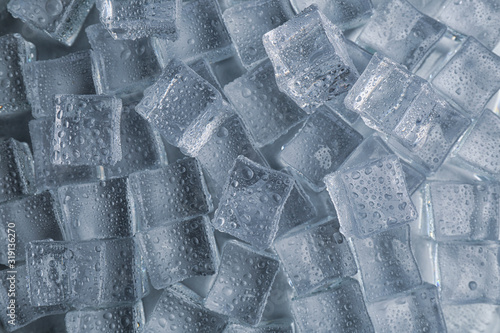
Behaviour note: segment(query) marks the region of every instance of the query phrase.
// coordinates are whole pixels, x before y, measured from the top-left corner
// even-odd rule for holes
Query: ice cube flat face
[[[397,62],[402,64],[410,70],[417,68],[431,48],[442,36],[446,30],[446,26],[420,12],[412,6],[409,2],[402,0],[398,0],[384,3],[375,13],[363,29],[357,40],[360,45],[365,48],[377,51]]]
[[[285,234],[294,228],[309,221],[317,216],[317,210],[309,197],[299,185],[296,180],[295,183],[284,205],[278,225],[278,231],[275,238],[277,238]]]
[[[278,229],[278,224],[283,207],[290,193],[294,183],[293,178],[284,173],[263,167],[240,155],[232,168],[218,207],[215,213],[212,223],[216,229],[228,233],[245,241],[260,249],[265,249],[269,247],[274,239]]]
[[[0,237],[8,244],[9,228],[11,235],[15,230],[16,242],[15,257],[16,261],[25,261],[25,246],[29,241],[47,239],[62,240],[62,234],[59,227],[60,219],[56,206],[56,200],[50,192],[42,192],[42,193],[6,202],[0,204],[0,221],[3,227]],[[0,263],[7,265],[8,259],[8,249],[6,245],[4,248],[0,249]]]
[[[353,244],[359,265],[363,282],[366,298],[370,302],[400,293],[421,284],[422,282],[419,270],[413,255],[410,243],[410,228],[406,225],[379,233],[365,239],[357,239],[353,238]]]
[[[500,210],[499,201],[500,189],[500,185],[493,183],[476,184],[456,183],[432,182],[426,185],[427,202],[431,203],[427,206],[430,226],[429,230],[434,238],[439,241],[464,240],[464,241],[477,240],[499,240]]]
[[[437,267],[439,274],[441,298],[448,303],[454,304],[483,303],[498,304],[500,297],[500,287],[498,283],[500,271],[498,261],[499,249],[497,244],[476,242],[469,243],[439,243],[438,247],[437,262]]]
[[[274,71],[270,60],[265,60],[248,72],[234,81],[224,87],[225,94],[234,106],[236,112],[241,118],[249,131],[259,146],[263,146],[273,142],[292,127],[305,118],[307,114],[294,102],[285,94],[280,91],[274,79]]]
[[[10,34],[0,37],[0,74],[0,85],[2,88],[0,91],[0,119],[2,119],[29,111],[31,108],[28,100],[26,94],[22,69],[22,65],[33,61],[36,55],[36,50],[33,44],[24,40],[22,36],[18,34]]]
[[[262,35],[284,23],[293,16],[290,10],[286,10],[281,1],[277,0],[260,0],[253,2],[247,2],[236,5],[223,12],[223,20],[228,30],[237,52],[244,66],[250,68],[259,61],[267,57],[266,51],[262,43]]]
[[[176,21],[180,13],[181,2],[176,0],[131,0],[127,1],[111,0],[96,0],[96,6],[100,13],[100,20],[110,33],[114,39],[135,39],[155,36],[166,39],[171,39],[175,40],[177,36]]]
[[[8,7],[9,12],[15,17],[20,19],[28,25],[46,33],[52,38],[68,46],[71,46],[79,33],[90,10],[94,4],[94,0],[33,0],[29,1],[21,0],[14,0],[9,2]]]
[[[126,40],[114,40],[107,30],[100,24],[96,24],[85,29],[88,38],[92,49],[91,55],[92,61],[92,72],[96,89],[99,94],[121,94],[125,95],[131,93],[140,92],[155,81],[160,71],[160,67],[153,50],[149,43],[148,39]]]
[[[175,57],[187,61],[198,59],[203,57],[212,62],[218,61],[229,58],[232,54],[232,43],[230,37],[222,19],[222,14],[218,2],[214,0],[190,0],[192,1],[183,2],[179,21],[177,26],[179,35],[178,39],[174,42],[157,38],[153,38],[153,43],[158,57],[161,64],[167,64],[169,60]]]
[[[468,37],[458,51],[453,57],[432,80],[432,84],[439,90],[464,109],[472,117],[478,116],[484,108],[488,101],[500,88],[500,57],[490,51],[473,37]]]
[[[107,333],[123,332],[132,333],[138,333],[143,331],[146,321],[142,301],[140,301],[134,304],[99,310],[87,310],[71,311],[66,314],[65,319],[66,328],[69,333],[76,333],[84,331],[91,333],[96,333],[100,332]]]
[[[466,167],[480,174],[487,174],[498,175],[500,171],[500,118],[489,110],[485,110],[474,126],[463,139],[456,152],[456,155],[461,163],[466,165]]]
[[[210,138],[195,156],[202,166],[204,170],[214,182],[217,190],[217,195],[220,196],[227,179],[230,171],[237,157],[240,155],[244,156],[258,163],[265,165],[265,161],[259,151],[247,135],[242,123],[238,116],[234,115],[229,117],[214,129],[213,134]]]
[[[393,298],[375,303],[368,304],[367,308],[375,328],[377,332],[442,332],[446,331],[446,326],[440,304],[436,286],[426,283],[414,288]]]
[[[357,271],[356,264],[346,239],[341,233],[337,231],[334,224],[329,221],[299,231],[293,232],[279,239],[274,242],[274,247],[279,256],[284,269],[297,295],[304,295],[321,286],[338,278],[355,275]]]
[[[6,201],[21,197],[28,194],[34,193],[35,189],[34,185],[33,158],[30,150],[27,144],[19,142],[13,139],[9,139],[0,142],[0,202]]]
[[[242,322],[253,326],[259,324],[274,279],[278,271],[279,265],[278,261],[266,255],[258,253],[247,246],[235,241],[229,241],[224,247],[222,251],[221,261],[215,282],[212,286],[209,293],[205,299],[205,306],[209,309],[218,313],[233,317]]]
[[[50,189],[55,189],[60,186],[85,182],[95,181],[97,178],[95,167],[87,166],[54,165],[51,161],[51,155],[53,135],[54,118],[50,117],[30,121],[29,126],[30,134],[33,145],[33,154],[35,174],[36,187],[41,190]]]
[[[417,218],[417,212],[407,192],[403,171],[398,158],[394,154],[389,156],[334,173],[325,177],[325,185],[336,208],[340,223],[345,234],[349,236],[353,235],[357,237],[364,238],[374,234],[412,221]]]
[[[136,229],[135,219],[132,208],[130,189],[126,178],[117,178],[105,181],[84,184],[68,185],[60,187],[57,191],[62,211],[63,221],[69,237],[73,240],[84,240],[134,236]]]
[[[200,332],[206,333],[222,331],[226,323],[226,319],[222,316],[207,309],[202,306],[200,297],[183,285],[178,284],[164,290],[151,315],[146,327],[146,332],[160,332],[166,330],[173,333]]]
[[[300,12],[311,5],[316,4],[325,17],[331,21],[335,25],[344,30],[354,28],[360,26],[368,20],[372,14],[373,8],[371,1],[367,0],[351,0],[345,1],[335,0],[331,1],[325,0],[320,1],[302,0],[294,0],[290,2],[296,12]]]
[[[54,97],[58,94],[65,94],[86,95],[95,94],[94,83],[92,77],[91,60],[89,51],[80,51],[55,59],[29,62],[23,65],[24,81],[28,98],[32,108],[32,113],[35,118],[47,117],[55,117],[55,108]]]
[[[141,225],[141,229],[144,230],[174,222],[180,221],[207,214],[213,210],[212,202],[206,186],[200,166],[193,158],[187,158],[155,170],[143,171],[130,175],[129,180],[134,201],[137,217]]]
[[[358,73],[347,53],[344,37],[339,29],[331,24],[317,9],[317,7],[312,6],[284,24],[270,31],[263,36],[263,42],[267,53],[273,65],[278,87],[308,113],[313,113],[317,107],[349,90],[358,77]]]
[[[359,283],[355,279],[348,278],[343,280],[335,286],[323,291],[305,297],[292,300],[291,305],[295,322],[301,332],[310,332],[325,333],[334,331],[352,333],[360,332],[367,333],[375,332],[374,331],[371,321],[368,315]]]
[[[52,163],[58,165],[72,165],[76,166],[83,165],[113,165],[122,158],[122,153],[120,135],[120,125],[122,106],[122,101],[116,97],[92,95],[57,95],[55,99],[56,114],[54,127]]]
[[[437,16],[437,19],[450,27],[467,35],[472,36],[482,43],[490,49],[494,48],[500,40],[500,31],[487,23],[492,21],[496,21],[500,20],[500,4],[494,0],[472,0],[460,2],[449,0],[442,5],[442,9]]]
[[[346,123],[337,116],[326,112],[326,109],[320,108],[314,115],[310,116],[302,128],[289,142],[285,144],[279,156],[282,163],[291,167],[305,177],[311,184],[314,188],[322,188],[323,184],[322,180],[324,176],[337,170],[342,163],[349,155],[363,140],[362,136]]]
[[[208,218],[204,217],[199,217],[194,219],[158,227],[139,234],[139,241],[141,245],[143,255],[146,259],[147,270],[152,284],[155,289],[163,289],[183,280],[190,277],[211,275],[215,274],[218,263],[218,258],[213,231]]]

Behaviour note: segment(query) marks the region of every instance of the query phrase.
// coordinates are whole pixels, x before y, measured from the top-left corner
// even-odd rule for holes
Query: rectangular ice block
[[[346,239],[335,227],[331,220],[326,222],[317,224],[294,231],[274,242],[274,248],[278,255],[289,280],[297,295],[302,295],[307,294],[336,279],[356,274],[357,270],[356,264]]]
[[[55,110],[56,114],[53,132],[53,142],[51,158],[52,163],[56,165],[70,165],[74,166],[85,165],[113,165],[122,159],[122,152],[120,136],[120,124],[122,108],[122,100],[115,97],[99,95],[55,95]]]
[[[141,171],[130,175],[129,180],[131,189],[131,193],[134,199],[136,215],[141,229],[144,230],[174,222],[185,220],[210,213],[213,209],[211,198],[206,186],[200,166],[195,159],[189,158],[185,158],[174,163],[155,170],[151,170]]]
[[[39,60],[24,64],[23,69],[25,86],[28,99],[32,107],[32,113],[34,118],[49,117],[55,117],[55,108],[54,97],[58,94],[74,94],[76,95],[95,94],[94,83],[92,77],[92,68],[90,54],[88,50],[73,53],[59,58],[47,60]]]
[[[335,26],[314,5],[307,8],[298,15],[284,24],[270,31],[263,36],[263,42],[270,60],[273,64],[276,80],[278,87],[308,113],[313,113],[318,106],[348,91],[359,75],[347,52],[344,38],[341,31]]]
[[[221,262],[216,278],[204,302],[207,308],[220,314],[232,317],[244,323],[254,326],[260,322],[272,284],[278,271],[279,265],[278,260],[274,259],[267,254],[255,252],[252,248],[235,241],[229,241],[225,245],[222,251]]]
[[[272,244],[278,229],[278,225],[282,210],[294,184],[293,178],[284,173],[261,166],[245,157],[239,156],[230,172],[218,207],[212,221],[214,227],[220,231],[228,233],[245,241],[260,249],[266,249]]]

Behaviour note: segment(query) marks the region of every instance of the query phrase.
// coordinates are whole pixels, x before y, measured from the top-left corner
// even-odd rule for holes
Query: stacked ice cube
[[[500,330],[500,106],[499,5],[493,0],[456,1],[390,0],[260,0],[251,2],[240,0],[0,0],[0,84],[0,332],[136,333],[185,332],[227,333],[418,332],[495,332]]]

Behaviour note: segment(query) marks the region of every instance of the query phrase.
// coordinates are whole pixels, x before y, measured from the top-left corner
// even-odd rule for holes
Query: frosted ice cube
[[[418,267],[413,255],[410,242],[410,229],[408,225],[405,225],[373,235],[365,239],[352,239],[353,246],[356,254],[367,300],[371,302],[408,290],[416,286],[420,285],[422,281]]]
[[[173,222],[180,221],[207,214],[213,210],[213,206],[199,164],[193,158],[186,158],[159,169],[143,171],[130,175],[129,179],[132,195],[134,199],[136,215],[139,222],[143,230]]]
[[[125,95],[131,93],[141,92],[146,87],[152,84],[156,79],[160,70],[159,64],[155,56],[154,52],[147,39],[129,40],[114,40],[107,30],[100,24],[96,24],[86,28],[85,30],[92,49],[91,55],[92,61],[92,75],[94,79],[95,86],[98,94],[120,94]]]
[[[242,322],[253,326],[259,323],[273,282],[278,271],[279,265],[278,260],[274,259],[267,254],[255,252],[252,248],[235,241],[229,241],[225,245],[222,251],[221,262],[216,278],[205,300],[205,306],[209,309],[224,315],[230,316]]]
[[[214,215],[212,222],[216,229],[228,233],[245,241],[260,249],[266,249],[271,245],[277,232],[281,212],[294,184],[293,178],[284,173],[263,167],[243,156],[239,156],[231,170],[230,175],[227,181],[218,207]]]
[[[364,48],[377,51],[412,70],[417,68],[435,43],[443,36],[446,31],[446,26],[430,17],[420,12],[408,2],[404,0],[391,0],[383,3],[364,27],[361,33],[357,38],[357,42]]]
[[[356,274],[357,270],[356,264],[346,239],[335,227],[334,223],[328,221],[294,231],[274,242],[274,248],[279,256],[284,269],[297,295],[304,295],[334,280],[339,278]]]
[[[105,181],[83,184],[68,185],[60,187],[57,191],[63,217],[62,219],[69,239],[74,240],[85,240],[133,236],[137,229],[129,183],[126,178],[118,178]]]
[[[194,219],[175,223],[151,229],[146,232],[139,233],[139,242],[141,246],[143,255],[146,259],[146,265],[151,283],[155,289],[163,289],[173,284],[194,276],[202,276],[215,274],[218,264],[218,256],[212,227],[209,223],[209,219],[205,217],[199,217]]]
[[[35,191],[35,187],[33,159],[31,152],[27,144],[19,142],[13,139],[9,139],[0,142],[0,202],[2,202],[22,197],[24,195],[30,194]]]
[[[56,115],[53,133],[52,162],[57,165],[113,165],[122,159],[122,153],[120,135],[120,123],[122,107],[122,101],[116,97],[93,95],[56,95],[55,102]]]
[[[267,57],[266,51],[262,43],[262,36],[267,32],[279,26],[287,21],[293,14],[286,3],[280,0],[259,0],[255,1],[248,1],[231,7],[223,12],[223,20],[228,30],[237,52],[244,66],[250,68],[261,60]]]
[[[398,158],[394,154],[385,157],[336,172],[326,176],[324,180],[331,198],[336,208],[338,216],[343,232],[348,236],[353,235],[357,237],[364,238],[371,235],[412,221],[417,218],[417,212],[407,192],[403,171]]]
[[[32,62],[36,56],[36,50],[34,45],[26,40],[19,34],[10,34],[0,37],[0,87],[3,87],[0,91],[0,119],[4,119],[30,110],[31,108],[28,100],[26,94],[22,69],[22,64]]]
[[[320,13],[316,6],[310,6],[297,16],[267,33],[263,37],[263,42],[269,57],[274,67],[277,86],[308,113],[313,113],[317,107],[327,101],[335,98],[348,90],[358,77],[358,73],[347,52],[342,32]]]
[[[284,146],[279,156],[282,163],[291,167],[305,177],[315,188],[319,188],[323,187],[322,180],[324,176],[337,170],[342,163],[357,146],[362,142],[363,138],[360,134],[337,116],[328,112],[324,107],[320,107],[314,115],[310,116],[299,132],[288,142]]]
[[[180,13],[181,1],[177,0],[130,0],[126,1],[114,0],[96,0],[96,6],[100,13],[100,20],[110,33],[116,39],[135,39],[154,36],[166,39],[177,39],[176,21]]]
[[[461,47],[432,80],[432,85],[442,92],[466,111],[471,117],[478,116],[484,108],[489,100],[500,88],[500,56],[490,51],[473,37],[468,37]]]
[[[94,4],[94,0],[11,0],[8,5],[9,12],[15,17],[20,19],[31,27],[44,32],[54,39],[68,46],[72,45],[81,29],[86,18]]]
[[[354,333],[373,333],[374,331],[370,318],[368,315],[361,290],[358,281],[348,278],[327,289],[301,298],[294,298],[291,303],[295,322],[301,333],[302,332],[329,333],[333,331],[337,332]]]
[[[23,65],[23,70],[27,96],[32,108],[32,113],[35,118],[39,118],[47,116],[51,117],[55,117],[55,111],[54,96],[57,94],[73,94],[77,95],[94,94],[95,92],[91,66],[90,52],[87,50],[77,52],[55,59],[34,61]]]
[[[237,79],[224,87],[225,94],[234,106],[236,112],[240,117],[259,146],[263,146],[273,142],[292,127],[305,118],[307,114],[294,102],[286,95],[280,91],[274,79],[274,71],[270,60],[265,60]]]

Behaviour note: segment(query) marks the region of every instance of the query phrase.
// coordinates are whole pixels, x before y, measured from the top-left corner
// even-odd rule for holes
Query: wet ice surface
[[[404,332],[500,332],[500,108],[499,5],[494,0],[338,0],[320,1],[298,0],[0,0],[0,308],[0,332],[37,333],[127,333],[194,332],[219,333]]]

